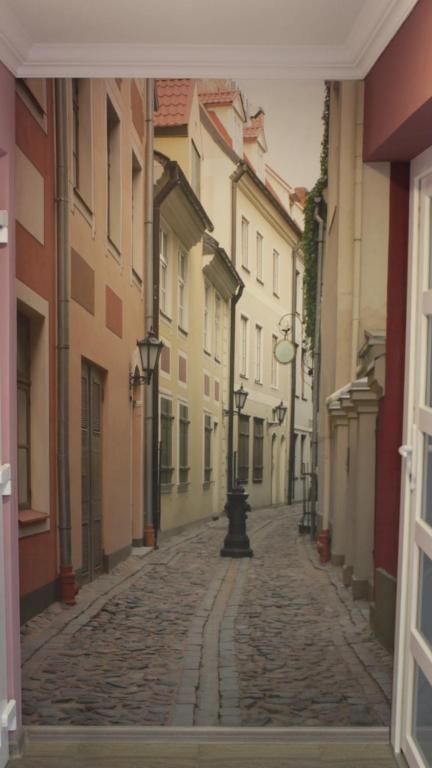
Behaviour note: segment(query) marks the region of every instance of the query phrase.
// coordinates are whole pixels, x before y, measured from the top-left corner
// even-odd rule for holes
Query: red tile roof
[[[239,90],[231,90],[229,91],[219,91],[200,93],[199,96],[201,103],[206,104],[218,104],[219,106],[230,105],[234,101],[236,97],[241,95]]]
[[[189,120],[194,89],[195,81],[190,79],[164,79],[156,81],[156,89],[158,105],[158,109],[154,115],[154,125],[158,127],[179,126],[187,124]]]

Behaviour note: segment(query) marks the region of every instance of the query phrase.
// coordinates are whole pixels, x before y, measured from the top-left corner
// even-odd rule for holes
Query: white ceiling
[[[417,0],[127,0],[126,0],[0,0],[0,59],[18,75],[34,76],[65,75],[171,76],[216,75],[224,76],[326,78],[363,77],[408,15]]]

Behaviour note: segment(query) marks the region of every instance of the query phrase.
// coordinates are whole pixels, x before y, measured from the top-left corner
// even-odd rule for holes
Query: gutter
[[[69,229],[68,168],[67,79],[55,79],[56,158],[57,189],[56,193],[57,219],[57,327],[58,385],[57,397],[58,419],[57,469],[58,473],[58,514],[60,565],[60,597],[63,602],[70,605],[75,604],[75,597],[77,590],[75,575],[72,564],[70,486],[69,421],[69,360],[70,340],[69,327],[70,275],[69,263],[70,247]]]
[[[318,496],[318,425],[319,403],[320,372],[321,362],[321,310],[322,288],[323,262],[324,221],[319,212],[319,202],[317,202],[314,214],[314,218],[318,225],[317,252],[317,276],[316,309],[314,339],[313,364],[313,418],[311,448],[312,479],[311,498],[311,538],[315,539],[317,526],[316,523]],[[328,540],[328,530],[327,532],[327,542]],[[325,532],[320,535],[324,536]]]
[[[146,87],[146,101],[145,118],[146,136],[145,159],[145,238],[143,274],[145,278],[144,329],[144,337],[154,328],[156,312],[155,307],[154,278],[154,263],[151,257],[153,249],[153,142],[154,80],[147,78]],[[143,428],[144,440],[142,481],[143,519],[144,542],[147,547],[156,547],[155,524],[155,485],[154,481],[155,463],[154,443],[157,438],[157,412],[154,407],[155,391],[157,400],[157,376],[155,371],[151,384],[143,384],[144,390]]]
[[[236,307],[243,293],[244,287],[243,282],[230,302],[230,341],[229,364],[229,381],[228,386],[229,390],[228,401],[228,435],[227,458],[227,474],[228,492],[232,491],[235,480],[233,476],[234,464],[234,402],[235,368],[236,312]],[[237,235],[237,190],[238,184],[245,173],[247,173],[247,163],[241,162],[231,176],[231,258],[234,268],[236,267]]]

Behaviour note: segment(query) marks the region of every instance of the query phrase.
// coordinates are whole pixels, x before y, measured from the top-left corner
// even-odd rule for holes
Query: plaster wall
[[[123,551],[132,543],[132,516],[140,518],[141,512],[132,508],[140,503],[141,495],[136,493],[136,478],[131,478],[133,420],[135,416],[129,394],[129,372],[136,367],[136,340],[144,335],[144,304],[143,285],[132,269],[132,149],[141,164],[143,185],[145,136],[139,133],[133,121],[130,79],[121,81],[96,79],[91,81],[92,147],[93,194],[90,206],[86,206],[75,192],[70,177],[70,235],[71,247],[87,265],[87,276],[93,272],[93,302],[85,299],[88,281],[77,276],[76,293],[70,305],[70,416],[71,494],[73,546],[73,564],[78,570],[81,566],[81,375],[83,360],[90,362],[102,372],[104,386],[102,417],[103,550],[106,556]],[[120,121],[120,248],[116,248],[107,237],[107,138],[106,107],[108,95]],[[144,109],[144,81],[137,81],[136,85],[141,98],[141,113]],[[69,108],[69,146],[72,153],[72,112]],[[141,457],[134,456],[133,469],[141,471]],[[134,444],[141,449],[141,441],[137,439]],[[114,316],[112,306],[113,292],[115,305]],[[142,274],[146,273],[142,262]],[[143,252],[143,259],[149,256]]]
[[[15,284],[15,142],[15,80],[8,70],[0,63],[0,99],[2,106],[0,113],[0,209],[9,211],[9,243],[0,247],[0,377],[1,463],[10,463],[12,471],[12,494],[3,498],[3,550],[0,554],[1,566],[4,570],[5,607],[6,611],[5,622],[7,659],[0,662],[7,664],[8,697],[16,700],[18,707],[18,728],[21,723],[21,686],[19,628],[19,578],[17,484],[16,464],[17,446],[16,423],[16,307]]]
[[[32,390],[32,419],[34,428],[32,432],[32,506],[34,511],[48,515],[46,523],[28,527],[20,525],[20,590],[22,598],[29,596],[22,604],[23,619],[28,617],[52,601],[56,593],[55,586],[58,570],[56,502],[57,495],[56,470],[56,258],[55,231],[55,190],[54,94],[52,80],[40,81],[46,112],[42,120],[26,97],[26,92],[17,87],[16,100],[16,119],[17,175],[19,180],[17,199],[19,217],[16,227],[16,276],[19,283],[18,297],[20,310],[32,317],[32,374],[39,379],[39,387],[35,381]],[[38,364],[40,369],[45,367],[46,383],[37,374]],[[36,436],[43,441],[45,451],[41,451]],[[34,599],[38,590],[45,590],[46,594]],[[34,333],[38,325],[38,341]],[[28,185],[33,194],[28,194]]]
[[[257,507],[286,502],[288,472],[289,418],[290,411],[292,366],[278,365],[277,386],[272,386],[271,380],[273,345],[272,336],[282,337],[279,325],[282,316],[293,311],[292,302],[292,269],[293,249],[296,244],[296,237],[280,217],[272,212],[272,206],[257,194],[251,182],[243,177],[239,185],[237,229],[237,267],[245,284],[245,290],[237,306],[236,321],[236,336],[237,342],[235,387],[242,383],[249,394],[243,414],[250,416],[249,465],[249,482],[246,487],[251,505]],[[262,482],[253,482],[253,417],[264,418],[264,465]],[[241,316],[248,318],[247,376],[243,376],[240,371]],[[249,222],[249,268],[242,267],[241,228],[242,216]],[[257,323],[262,329],[262,380],[257,382],[255,327]],[[282,401],[289,408],[282,426],[268,427],[266,422],[273,421],[273,409]],[[263,266],[262,281],[257,280],[256,253],[256,232],[262,235],[262,262]],[[279,297],[273,293],[273,249],[279,253]]]

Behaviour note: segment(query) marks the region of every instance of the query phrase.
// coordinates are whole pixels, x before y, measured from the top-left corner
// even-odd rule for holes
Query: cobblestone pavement
[[[23,717],[26,725],[219,725],[224,726],[385,725],[389,724],[392,659],[373,638],[368,627],[367,603],[352,603],[349,591],[341,585],[338,569],[319,566],[311,543],[297,534],[298,512],[285,507],[258,511],[250,515],[248,528],[255,555],[252,560],[235,561],[218,557],[226,527],[226,519],[204,524],[193,530],[170,537],[159,550],[142,557],[132,556],[110,574],[83,588],[77,606],[67,610],[56,604],[23,627]]]

